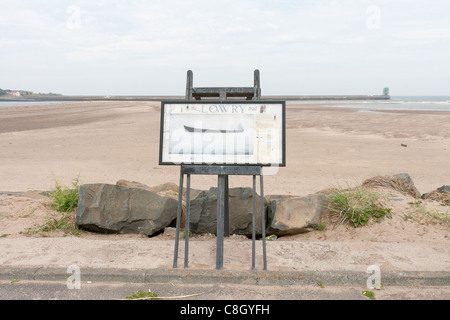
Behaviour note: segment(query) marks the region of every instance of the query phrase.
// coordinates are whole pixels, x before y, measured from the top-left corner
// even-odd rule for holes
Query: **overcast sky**
[[[391,95],[450,95],[450,0],[382,0],[378,1],[346,0],[297,0],[281,1],[259,0],[218,0],[82,1],[36,1],[0,0],[0,88],[82,95],[184,95],[187,69],[194,72],[194,86],[253,86],[253,70],[260,69],[262,95],[300,94],[381,94],[384,87],[389,87]]]

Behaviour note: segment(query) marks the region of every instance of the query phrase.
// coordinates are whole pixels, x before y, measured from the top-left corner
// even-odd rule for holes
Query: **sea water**
[[[324,101],[316,101],[317,104],[325,103],[329,106],[333,107],[352,108],[356,109],[361,112],[397,110],[414,111],[437,111],[450,112],[450,96],[391,96],[390,100],[352,100],[330,101],[332,100]]]
[[[362,112],[392,110],[426,111],[437,111],[450,112],[450,96],[393,96],[388,100],[326,100],[306,101],[307,104],[316,103],[319,105],[327,104],[327,106],[347,108],[354,108]],[[68,101],[0,101],[0,107],[13,106],[20,106],[35,105],[50,104],[63,103]]]

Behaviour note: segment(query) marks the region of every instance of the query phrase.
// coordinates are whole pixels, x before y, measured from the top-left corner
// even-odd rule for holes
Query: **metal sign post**
[[[176,228],[175,245],[173,267],[177,268],[178,248],[180,227],[181,215],[181,207],[184,178],[185,174],[187,178],[186,197],[185,232],[185,248],[184,267],[187,268],[189,263],[189,236],[190,210],[190,183],[191,175],[195,174],[200,175],[204,174],[209,175],[218,175],[217,214],[217,234],[216,269],[223,269],[223,261],[224,237],[229,236],[229,213],[227,209],[228,198],[226,180],[229,175],[253,175],[253,205],[252,228],[252,269],[255,269],[255,251],[256,229],[256,176],[260,175],[261,211],[261,217],[263,249],[263,260],[264,270],[267,270],[265,222],[263,181],[262,168],[258,166],[222,166],[182,165],[180,171],[180,182],[178,204]]]
[[[163,101],[161,110],[160,164],[181,165],[173,267],[177,268],[184,174],[187,180],[186,195],[185,248],[184,268],[189,266],[190,183],[191,175],[218,175],[217,214],[217,236],[216,269],[223,269],[224,238],[230,235],[229,206],[229,175],[253,175],[252,255],[252,269],[255,269],[256,211],[256,176],[260,175],[261,212],[263,255],[263,268],[267,271],[263,176],[263,166],[272,165],[285,166],[285,102],[260,100],[261,95],[259,71],[254,71],[254,87],[241,87],[197,88],[193,87],[193,73],[189,69],[187,76],[185,101]]]

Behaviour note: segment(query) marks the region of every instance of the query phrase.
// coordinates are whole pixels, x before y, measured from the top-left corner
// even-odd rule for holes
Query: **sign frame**
[[[161,107],[159,150],[159,165],[212,165],[235,166],[286,167],[286,101],[280,100],[211,100],[161,100]],[[170,148],[173,143],[170,139],[172,129],[176,127],[179,133],[180,123],[184,125],[185,132],[199,134],[207,133],[216,134],[231,133],[228,137],[246,133],[245,139],[235,139],[236,143],[234,151],[239,153],[250,162],[215,161],[221,156],[204,155],[202,151],[195,160],[191,154],[197,153],[193,149],[185,154],[181,152],[177,160],[170,159]],[[256,140],[256,132],[262,132],[257,126],[255,118],[263,115],[266,119],[273,114],[269,110],[276,110],[277,112],[272,122],[262,121],[270,126],[276,125],[275,131],[278,136],[275,144],[277,161],[262,162],[257,160],[260,155],[254,153],[261,150],[253,146]],[[229,130],[221,128],[199,128],[194,125],[188,125],[184,124],[185,119],[194,119],[193,109],[200,117],[211,120],[207,123],[229,122],[237,125]],[[243,128],[240,121],[238,126],[234,120],[240,119],[252,129]],[[229,152],[224,142],[221,158],[227,158],[224,154]],[[239,157],[234,153],[229,155],[229,159]],[[180,111],[172,113],[173,108],[180,108]],[[226,113],[219,113],[218,110],[227,110]],[[258,139],[265,140],[260,135]],[[209,156],[209,161],[203,161]],[[173,104],[180,107],[172,107]],[[189,110],[190,105],[194,107]],[[200,124],[207,122],[203,120]],[[184,110],[184,114],[180,113]]]

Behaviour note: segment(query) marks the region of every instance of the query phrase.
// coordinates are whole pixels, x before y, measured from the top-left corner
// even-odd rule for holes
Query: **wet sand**
[[[115,183],[121,179],[136,181],[152,186],[168,182],[179,183],[179,166],[158,166],[160,118],[160,102],[130,101],[92,102],[73,102],[35,106],[0,107],[0,191],[48,190],[53,188],[56,180],[68,185],[77,175],[82,183]],[[329,187],[360,184],[365,179],[379,175],[389,175],[404,172],[409,173],[421,193],[429,192],[445,184],[450,184],[450,112],[408,112],[404,111],[362,112],[353,109],[331,108],[324,104],[301,102],[287,102],[286,129],[287,165],[264,177],[265,194],[307,195]],[[193,176],[191,188],[204,189],[217,185],[217,176]],[[251,177],[230,177],[230,186],[251,186]]]

